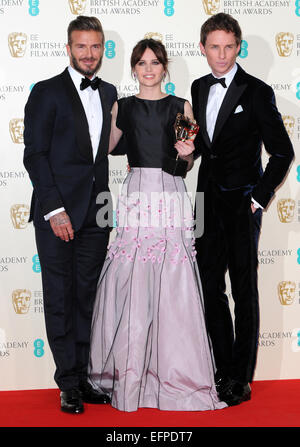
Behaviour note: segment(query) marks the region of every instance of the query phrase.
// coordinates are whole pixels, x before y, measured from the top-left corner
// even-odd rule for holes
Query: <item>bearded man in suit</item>
[[[106,254],[110,228],[104,225],[99,226],[95,220],[99,207],[95,201],[99,193],[108,194],[108,149],[111,120],[111,108],[117,98],[116,87],[95,76],[101,65],[104,48],[104,35],[101,24],[96,17],[79,16],[69,24],[67,48],[70,64],[61,74],[37,83],[32,90],[25,108],[24,153],[24,164],[32,180],[33,190],[30,219],[34,222],[37,247],[42,273],[45,319],[48,340],[56,366],[54,378],[60,390],[61,411],[77,414],[84,411],[83,402],[96,403],[108,403],[108,397],[94,390],[87,380],[87,367],[89,356],[90,328],[97,283]]]
[[[238,22],[228,14],[220,13],[208,19],[202,26],[200,48],[213,72],[194,81],[191,88],[194,116],[200,126],[200,131],[195,141],[196,151],[202,156],[198,177],[197,191],[204,192],[204,235],[196,239],[197,258],[203,289],[208,331],[211,339],[216,366],[215,382],[219,397],[229,405],[236,405],[251,398],[251,382],[253,378],[257,352],[259,324],[259,310],[257,280],[257,250],[263,210],[267,208],[275,190],[283,180],[294,156],[294,152],[280,114],[277,109],[273,89],[262,81],[246,73],[236,62],[241,45],[242,35]],[[234,324],[225,290],[225,275],[228,268],[234,305]],[[266,168],[262,168],[261,156],[262,144],[270,155]]]

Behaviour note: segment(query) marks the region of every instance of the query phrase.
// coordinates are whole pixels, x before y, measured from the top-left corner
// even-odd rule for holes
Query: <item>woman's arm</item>
[[[184,115],[191,119],[192,120],[194,120],[194,117],[192,107],[190,103],[188,102],[190,101],[185,101],[184,108]]]
[[[118,111],[118,105],[117,100],[113,105],[111,113],[112,117],[111,124],[111,128],[109,144],[109,148],[108,153],[111,153],[114,149],[118,143],[123,133],[117,126],[116,123]]]
[[[195,149],[193,141],[195,137],[194,135],[193,138],[185,141],[185,142],[181,141],[177,141],[175,145],[175,147],[177,150],[180,157],[180,158],[184,159],[189,162],[188,163],[188,171],[193,167],[194,161],[193,156],[193,152]],[[184,115],[193,120],[194,119],[193,112],[191,105],[188,101],[185,101],[184,108]]]

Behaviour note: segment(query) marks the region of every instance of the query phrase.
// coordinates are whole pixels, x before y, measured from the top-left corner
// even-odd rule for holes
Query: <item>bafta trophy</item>
[[[199,130],[199,127],[196,121],[189,118],[180,113],[177,113],[175,121],[174,126],[176,141],[194,140]],[[164,163],[163,170],[175,176],[180,176],[185,177],[187,172],[188,165],[188,161],[183,159],[177,153],[177,157],[175,158],[168,157]]]
[[[189,140],[194,140],[198,132],[199,128],[199,127],[195,120],[192,120],[189,118],[178,112],[175,120],[174,127],[176,138],[176,140],[184,141]]]

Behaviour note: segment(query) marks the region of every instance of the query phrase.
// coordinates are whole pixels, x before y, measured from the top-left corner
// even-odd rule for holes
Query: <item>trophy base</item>
[[[174,176],[180,176],[184,178],[186,177],[188,165],[188,162],[179,157],[177,159],[169,158],[165,158],[163,163],[162,170]]]

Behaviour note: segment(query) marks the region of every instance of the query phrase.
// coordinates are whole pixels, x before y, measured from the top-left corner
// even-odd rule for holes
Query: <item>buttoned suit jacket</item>
[[[69,216],[75,231],[80,229],[84,221],[90,201],[94,181],[96,193],[108,191],[108,152],[111,118],[111,108],[117,97],[117,91],[113,85],[101,80],[99,87],[99,92],[103,115],[103,123],[101,136],[96,157],[94,161],[87,119],[78,93],[67,68],[62,73],[50,79],[39,82],[33,87],[25,107],[24,129],[24,163],[33,184],[33,191],[29,221],[34,220],[34,225],[43,228],[49,227],[49,222],[45,222],[44,215],[63,206]]]
[[[195,143],[196,148],[195,156],[202,156],[198,177],[197,191],[205,191],[210,181],[215,182],[223,190],[235,190],[241,188],[249,191],[254,199],[264,208],[268,205],[277,187],[284,179],[294,155],[293,148],[280,114],[276,106],[275,96],[272,88],[262,81],[248,74],[238,65],[237,71],[227,91],[218,114],[213,136],[211,142],[208,135],[206,125],[206,109],[209,92],[207,81],[208,75],[201,77],[193,82],[191,89],[194,116],[200,127]],[[270,155],[269,161],[263,170],[261,154],[263,145]]]

